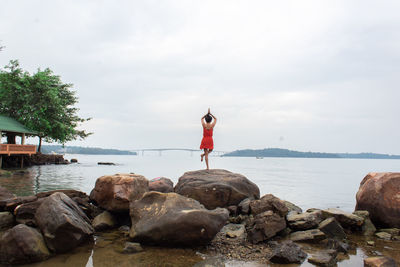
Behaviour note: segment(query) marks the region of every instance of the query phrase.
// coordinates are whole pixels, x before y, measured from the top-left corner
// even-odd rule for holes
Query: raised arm
[[[204,128],[206,125],[205,118],[207,114],[205,114],[201,119],[201,123]]]
[[[211,125],[213,127],[216,125],[217,119],[213,114],[209,113],[212,117],[213,119],[213,121]]]

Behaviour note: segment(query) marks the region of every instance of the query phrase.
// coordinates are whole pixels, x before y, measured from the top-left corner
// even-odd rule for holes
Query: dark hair
[[[212,116],[208,114],[205,116],[205,120],[208,124],[209,123],[212,121]]]

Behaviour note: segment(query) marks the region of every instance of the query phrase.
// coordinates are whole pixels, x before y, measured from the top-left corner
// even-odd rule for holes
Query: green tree
[[[63,144],[69,141],[79,138],[83,139],[92,134],[76,128],[82,123],[90,119],[85,119],[81,118],[77,115],[78,109],[74,106],[78,101],[74,91],[71,90],[73,84],[66,84],[61,81],[60,76],[54,74],[50,69],[39,70],[32,75],[21,69],[17,60],[13,60],[0,73],[0,113],[15,118],[29,128],[39,133],[39,146],[38,150],[40,153],[42,138],[47,142],[57,142]]]

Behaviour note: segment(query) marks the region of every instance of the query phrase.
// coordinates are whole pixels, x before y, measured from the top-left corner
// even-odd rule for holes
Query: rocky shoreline
[[[52,256],[70,251],[103,232],[113,228],[124,241],[122,254],[141,253],[149,246],[187,248],[198,251],[206,259],[193,266],[224,266],[224,261],[231,260],[264,264],[300,264],[305,261],[318,266],[335,266],[338,262],[347,260],[359,246],[375,247],[382,242],[397,243],[400,239],[400,200],[395,196],[399,193],[400,173],[372,173],[367,175],[361,183],[357,198],[356,212],[349,213],[336,209],[309,209],[304,212],[294,204],[280,199],[270,194],[261,197],[258,187],[244,176],[224,170],[203,170],[186,172],[174,187],[172,181],[165,177],[149,180],[138,174],[117,174],[98,178],[90,196],[76,190],[58,190],[25,197],[16,196],[0,187],[0,261],[5,264],[22,264],[46,260]],[[378,252],[376,256],[365,258],[364,266],[398,266],[398,258],[393,259]]]

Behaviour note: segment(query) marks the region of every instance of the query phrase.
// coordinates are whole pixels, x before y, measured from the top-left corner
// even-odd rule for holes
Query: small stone
[[[375,246],[375,242],[370,240],[371,241],[367,241],[367,245],[370,246]]]
[[[400,236],[392,236],[392,240],[396,241],[400,241]]]
[[[323,232],[318,229],[311,229],[313,230],[301,231],[295,232],[290,234],[289,238],[291,239],[289,240],[300,242],[315,242],[320,241],[326,238],[326,236]]]
[[[388,233],[392,236],[396,236],[400,234],[400,229],[396,228],[389,228],[385,229],[380,229],[380,232],[384,232]]]
[[[308,258],[308,262],[309,262],[318,266],[332,266],[336,265],[336,260],[337,252],[333,250],[326,250],[328,251],[323,251],[313,255],[312,256]]]
[[[384,232],[378,232],[374,234],[376,235],[375,236],[379,238],[380,239],[387,240],[391,240],[391,234]]]
[[[286,264],[291,263],[299,263],[299,264],[303,262],[307,256],[307,255],[300,247],[300,246],[295,243],[291,241],[286,241],[279,244],[277,244],[274,249],[272,257],[270,259],[271,262],[276,263]]]
[[[104,211],[104,212],[95,217],[93,221],[92,220],[92,225],[96,231],[100,231],[108,229],[115,227],[116,223],[116,222],[113,216],[110,212],[106,211]]]
[[[379,257],[371,257],[364,259],[364,267],[396,267],[397,265],[394,259],[393,259],[389,257],[381,256],[377,256]]]
[[[126,241],[125,246],[123,250],[123,253],[130,254],[140,252],[144,250],[140,244],[141,243],[127,242]]]
[[[72,163],[78,163],[78,160],[75,158],[73,158],[69,161]]]

